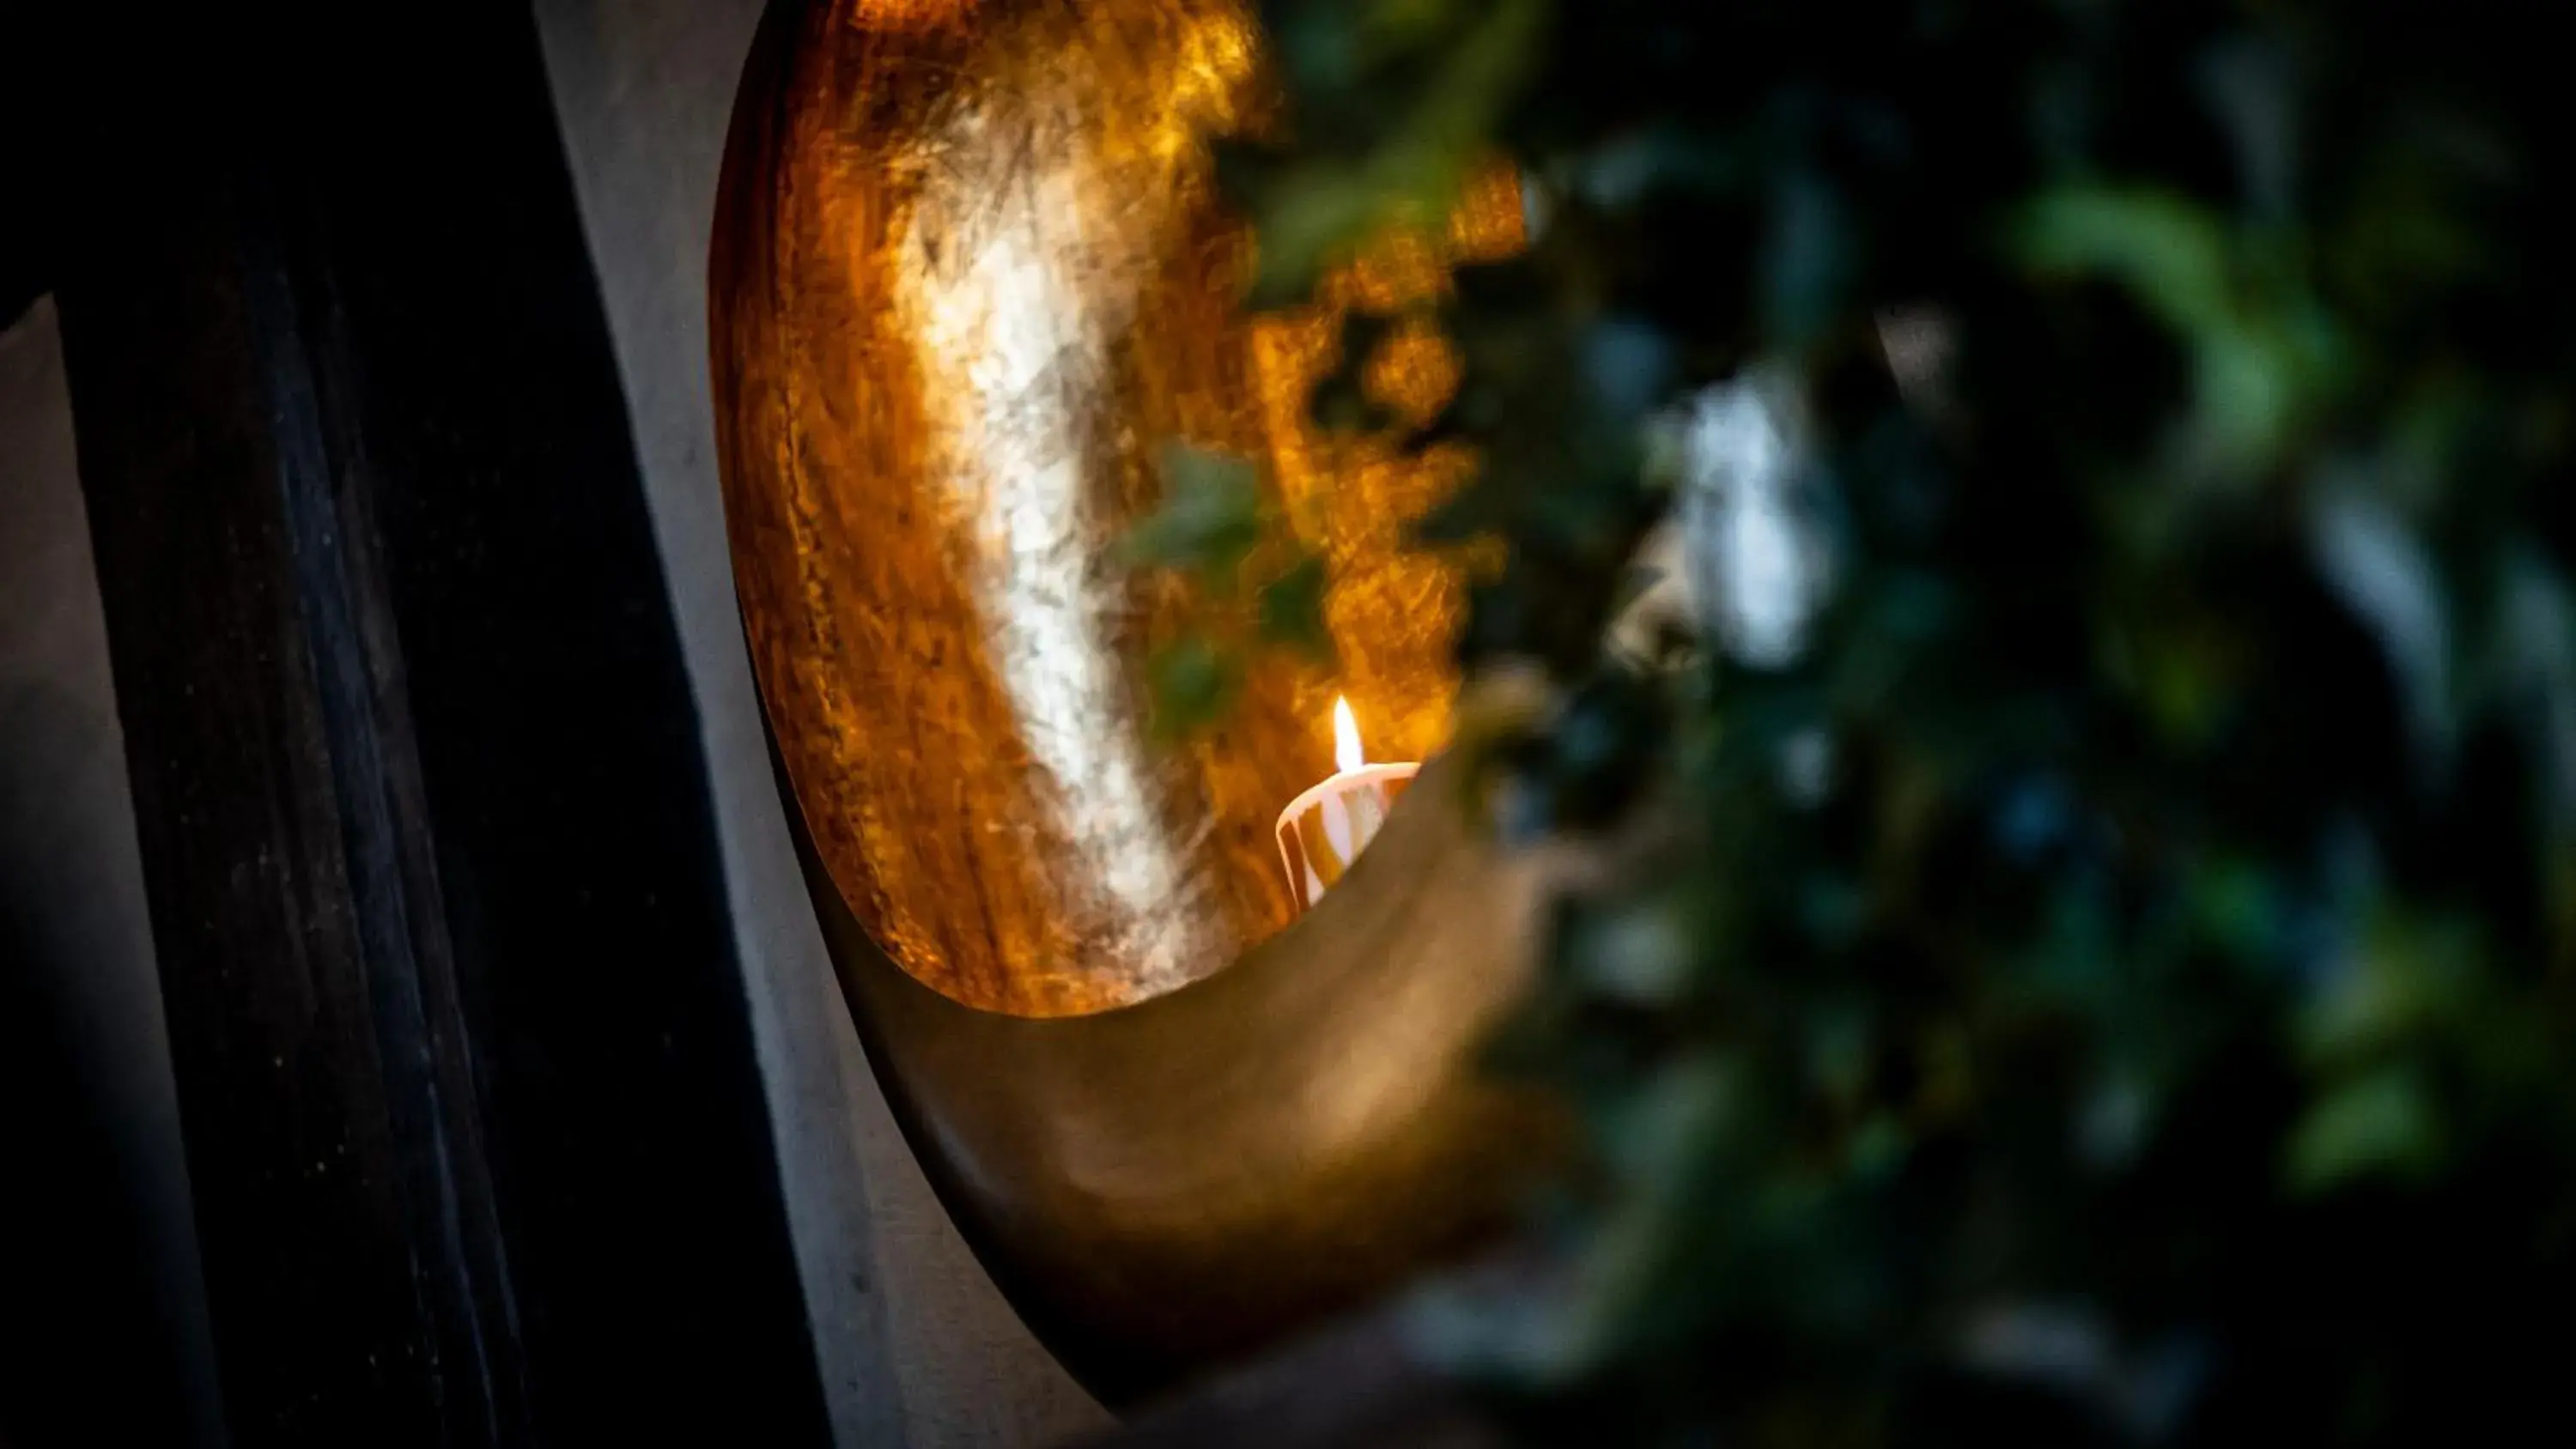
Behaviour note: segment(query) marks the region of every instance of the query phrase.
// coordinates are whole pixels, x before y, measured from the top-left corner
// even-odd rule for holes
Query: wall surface
[[[1020,1324],[956,1234],[895,1128],[846,1015],[804,888],[774,785],[735,609],[718,486],[707,357],[705,270],[717,176],[737,79],[761,9],[760,0],[540,0],[536,7],[560,122],[616,347],[679,628],[701,714],[729,884],[801,1274],[839,1442],[846,1446],[1044,1445],[1108,1422]]]
[[[75,457],[59,337],[51,301],[41,300],[15,325],[0,328],[0,1442],[210,1444],[222,1438],[174,1087],[104,625]]]

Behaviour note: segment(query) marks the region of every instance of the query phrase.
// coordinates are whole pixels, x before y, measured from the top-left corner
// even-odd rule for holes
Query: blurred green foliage
[[[1662,841],[1560,914],[1544,986],[1498,1049],[1509,1066],[1561,1083],[1593,1128],[1590,1170],[1538,1211],[1562,1267],[1543,1287],[1442,1317],[1441,1347],[1552,1434],[1649,1443],[2467,1442],[2561,1419],[2553,1378],[2576,1299],[2576,596],[2572,596],[2570,169],[2553,6],[2301,0],[1820,0],[1792,7],[1691,0],[1270,0],[1294,138],[1224,167],[1263,229],[1262,299],[1291,297],[1374,227],[1441,217],[1479,161],[1502,153],[1522,166],[1535,235],[1519,260],[1466,272],[1443,317],[1466,362],[1455,403],[1409,442],[1472,439],[1484,462],[1423,538],[1502,540],[1509,563],[1478,587],[1462,649],[1471,667],[1533,660],[1557,681],[1558,708],[1489,750],[1515,831]],[[1674,408],[1756,363],[1787,379],[1805,408],[1803,523],[1827,542],[1833,584],[1791,657],[1754,660],[1711,638],[1650,671],[1602,647],[1642,540],[1672,504]],[[1938,367],[1890,367],[1894,320],[1936,318]],[[1180,501],[1171,527],[1235,537],[1239,509],[1197,522]]]
[[[1183,737],[1220,717],[1239,692],[1245,657],[1259,648],[1286,648],[1318,661],[1329,661],[1333,652],[1322,609],[1327,580],[1322,559],[1297,542],[1263,507],[1254,464],[1235,456],[1175,443],[1163,455],[1163,501],[1126,533],[1122,547],[1130,568],[1177,571],[1196,582],[1199,606],[1187,627],[1162,644],[1148,664],[1156,730],[1168,740]]]

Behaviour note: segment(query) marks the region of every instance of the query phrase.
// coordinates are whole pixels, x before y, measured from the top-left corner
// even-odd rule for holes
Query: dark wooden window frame
[[[526,8],[475,3],[424,7],[246,5],[82,26],[80,111],[53,267],[165,999],[227,1422],[241,1444],[817,1443],[827,1436],[726,902],[698,730],[607,336]]]

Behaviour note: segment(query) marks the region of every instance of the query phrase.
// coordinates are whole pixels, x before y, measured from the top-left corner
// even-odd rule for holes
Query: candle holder
[[[1340,772],[1303,792],[1282,812],[1275,829],[1290,891],[1300,913],[1315,904],[1345,873],[1378,832],[1394,802],[1420,769],[1416,763],[1389,763]]]
[[[1540,898],[1528,854],[1499,851],[1478,819],[1431,799],[1394,811],[1413,766],[1318,749],[1314,667],[1284,650],[1251,660],[1221,728],[1175,748],[1147,710],[1158,647],[1189,623],[1190,591],[1131,568],[1122,542],[1153,507],[1160,450],[1169,439],[1225,445],[1260,464],[1263,507],[1325,556],[1335,585],[1322,621],[1371,745],[1423,761],[1438,796],[1466,579],[1455,560],[1402,548],[1394,521],[1454,480],[1450,464],[1408,457],[1345,459],[1307,418],[1306,400],[1340,354],[1342,303],[1246,317],[1241,219],[1221,205],[1206,141],[1270,125],[1257,9],[1248,0],[772,0],[745,70],[718,200],[709,277],[716,424],[745,634],[801,865],[867,1058],[923,1172],[1028,1323],[1095,1392],[1129,1403],[1306,1331],[1514,1220],[1547,1111],[1477,1069],[1478,1052],[1534,965]],[[1517,251],[1524,207],[1509,169],[1497,169],[1446,225],[1348,271],[1348,304],[1393,313],[1443,287],[1446,266]]]

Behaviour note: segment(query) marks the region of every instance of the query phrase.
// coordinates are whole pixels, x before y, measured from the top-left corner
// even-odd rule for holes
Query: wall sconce
[[[713,361],[737,591],[782,781],[849,1004],[914,1150],[998,1280],[1059,1355],[1108,1397],[1135,1394],[1357,1300],[1498,1222],[1529,1159],[1530,1103],[1474,1077],[1468,1056],[1529,967],[1528,869],[1491,851],[1437,761],[1394,809],[1408,766],[1339,771],[1321,724],[1345,697],[1390,758],[1428,759],[1449,730],[1460,583],[1446,564],[1399,549],[1400,527],[1447,490],[1466,458],[1414,461],[1312,432],[1303,399],[1338,344],[1340,307],[1391,304],[1442,284],[1449,261],[1518,247],[1520,204],[1508,176],[1472,198],[1446,236],[1395,243],[1335,280],[1319,308],[1250,320],[1237,310],[1251,239],[1215,202],[1207,141],[1263,121],[1262,38],[1235,0],[1113,0],[1077,6],[914,0],[778,0],[764,20],[730,136],[711,271]],[[1157,500],[1159,451],[1172,438],[1261,458],[1269,505],[1334,565],[1324,613],[1337,671],[1277,659],[1257,666],[1221,727],[1174,749],[1147,729],[1144,660],[1190,606],[1181,584],[1126,569],[1114,545]],[[1436,393],[1440,359],[1421,353],[1390,385]]]

